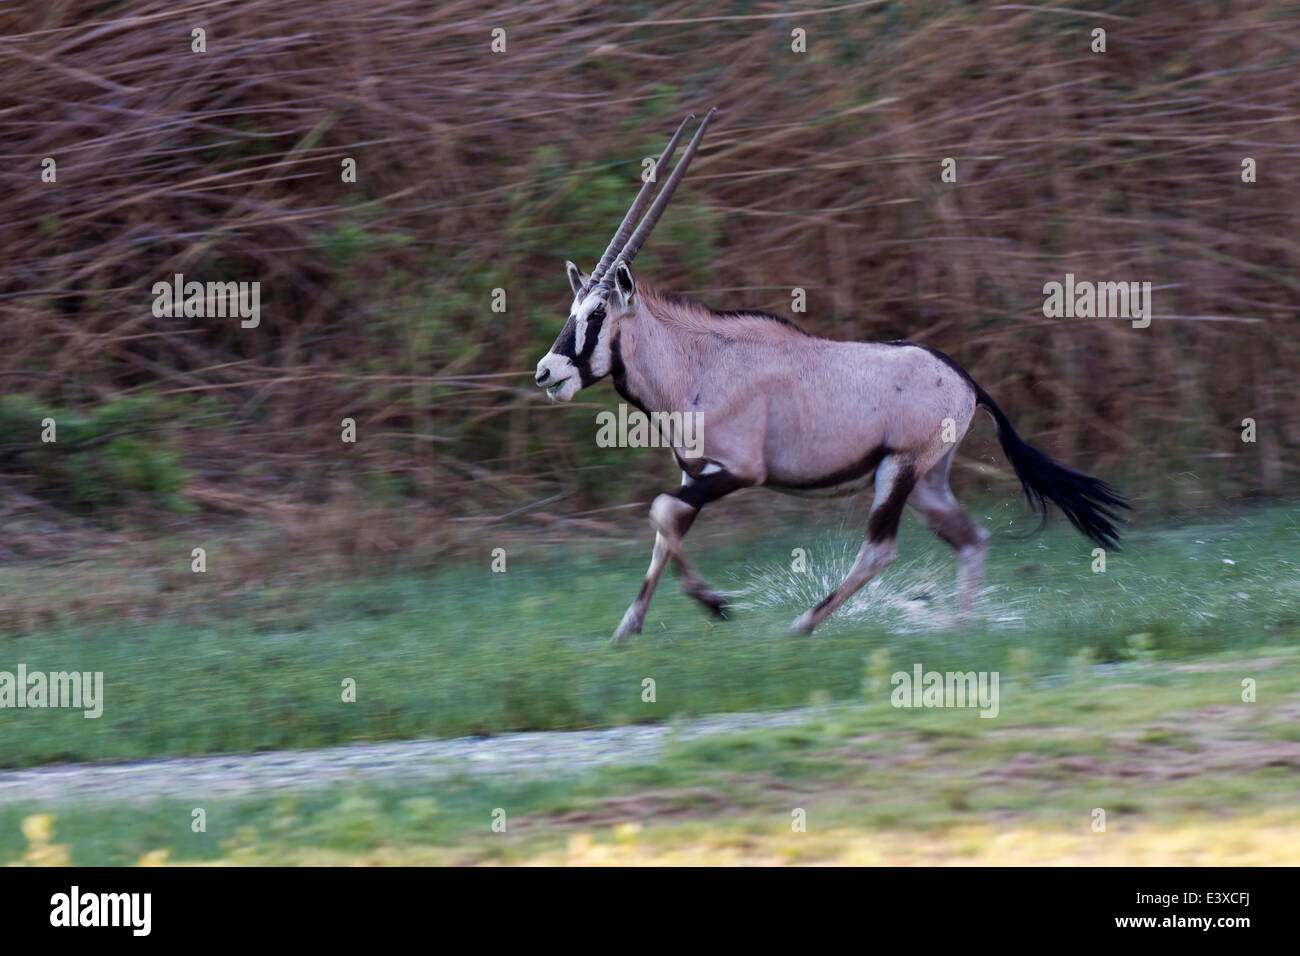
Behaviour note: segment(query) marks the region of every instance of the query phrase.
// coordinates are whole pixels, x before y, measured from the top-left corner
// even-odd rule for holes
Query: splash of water
[[[864,623],[883,625],[888,633],[905,633],[928,630],[946,630],[958,626],[959,593],[955,562],[939,560],[928,555],[915,559],[896,561],[846,602],[822,627],[858,626]],[[793,617],[819,602],[844,579],[856,558],[861,541],[829,533],[819,545],[809,550],[803,570],[795,570],[795,561],[748,564],[732,575],[732,589],[737,607],[785,610]],[[985,587],[981,593],[979,619],[987,626],[1003,628],[1026,626],[1026,600],[1010,600],[999,587]]]

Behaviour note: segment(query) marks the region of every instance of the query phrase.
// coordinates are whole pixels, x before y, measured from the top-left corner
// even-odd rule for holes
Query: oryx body
[[[1064,468],[1022,442],[991,398],[949,357],[917,344],[841,342],[811,336],[783,318],[763,312],[717,312],[690,298],[636,285],[628,266],[684,173],[708,123],[707,116],[683,157],[630,239],[629,230],[649,199],[644,188],[591,278],[566,263],[574,298],[570,317],[551,351],[539,362],[536,380],[554,399],[567,400],[581,388],[609,374],[622,398],[645,412],[694,413],[703,431],[702,453],[692,458],[684,448],[673,449],[683,473],[682,485],[655,498],[649,515],[657,536],[645,583],[614,636],[639,632],[650,600],[669,559],[676,561],[687,593],[718,613],[725,601],[699,578],[683,554],[682,540],[703,505],[739,489],[759,485],[794,494],[844,494],[875,485],[864,544],[843,583],[795,622],[794,628],[809,632],[891,561],[902,510],[909,503],[958,554],[963,608],[970,611],[980,588],[988,534],[962,511],[947,484],[952,458],[979,405],[994,417],[1002,445],[1032,501],[1042,508],[1046,499],[1056,503],[1084,534],[1101,544],[1115,543],[1114,510],[1125,505],[1104,483]],[[658,164],[666,165],[682,132],[680,127]]]

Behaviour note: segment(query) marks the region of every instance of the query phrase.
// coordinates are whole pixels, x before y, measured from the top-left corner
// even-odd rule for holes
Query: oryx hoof
[[[633,609],[629,609],[624,616],[611,638],[611,642],[620,642],[630,635],[640,634],[643,624],[643,614],[635,614]]]
[[[710,590],[706,590],[691,595],[717,618],[725,620],[729,617],[730,604],[725,595]]]
[[[807,611],[791,624],[790,629],[792,633],[800,634],[804,635],[811,634],[817,625],[814,615],[812,611]]]

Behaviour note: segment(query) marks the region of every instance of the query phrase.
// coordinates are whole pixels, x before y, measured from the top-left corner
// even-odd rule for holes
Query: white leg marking
[[[618,641],[631,634],[640,633],[649,603],[667,564],[669,553],[667,543],[662,533],[657,532],[651,560],[641,591],[625,613],[613,635],[613,640]]]

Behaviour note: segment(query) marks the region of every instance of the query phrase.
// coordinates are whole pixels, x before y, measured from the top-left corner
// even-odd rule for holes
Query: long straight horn
[[[641,217],[662,174],[675,152],[678,143],[688,123],[696,117],[693,112],[683,120],[655,164],[653,177],[644,183],[604,253],[590,276],[589,284],[593,285],[598,282],[624,246],[637,221]]]
[[[706,115],[668,179],[656,196],[650,208],[619,254],[624,261],[630,264],[646,239],[657,223],[683,177],[700,143],[712,116],[716,110],[715,106]],[[611,275],[604,284],[609,285],[612,281]]]

